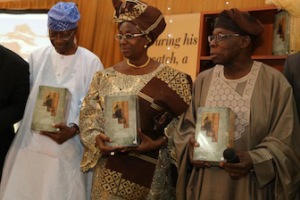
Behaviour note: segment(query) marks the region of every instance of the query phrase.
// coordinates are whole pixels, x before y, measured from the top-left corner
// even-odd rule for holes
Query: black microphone
[[[239,158],[236,154],[235,150],[232,148],[228,148],[224,150],[223,153],[223,157],[225,158],[228,163],[236,163],[240,162]]]

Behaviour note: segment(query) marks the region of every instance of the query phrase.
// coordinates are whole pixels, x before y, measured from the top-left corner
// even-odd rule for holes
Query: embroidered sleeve
[[[84,154],[82,160],[81,167],[84,172],[95,166],[98,160],[101,156],[100,150],[95,144],[95,139],[98,134],[102,132],[104,128],[103,111],[103,99],[99,93],[99,86],[103,75],[100,71],[94,75],[89,91],[83,102],[81,109],[79,121],[80,131],[80,136],[84,146]]]

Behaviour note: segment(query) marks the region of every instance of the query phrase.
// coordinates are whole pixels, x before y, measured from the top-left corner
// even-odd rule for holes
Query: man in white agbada
[[[78,133],[79,129],[77,125],[82,101],[88,89],[94,73],[99,70],[103,69],[102,63],[98,57],[86,49],[76,45],[74,41],[77,30],[77,22],[81,17],[75,4],[70,2],[59,2],[51,8],[48,14],[48,21],[49,35],[52,45],[42,49],[33,52],[29,59],[30,67],[31,92],[26,107],[23,121],[7,156],[2,178],[1,183],[0,199],[7,200],[81,200],[85,199],[89,196],[88,183],[88,177],[80,169],[80,164],[83,150]],[[58,124],[54,125],[59,131],[59,133],[43,132],[39,132],[31,130],[31,122],[38,89],[40,85],[68,88],[71,93],[70,109],[67,120],[67,124]]]

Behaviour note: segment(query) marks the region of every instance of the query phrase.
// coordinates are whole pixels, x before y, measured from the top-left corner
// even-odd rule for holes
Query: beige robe
[[[241,137],[235,140],[235,149],[249,152],[254,164],[254,171],[247,175],[237,180],[232,180],[225,170],[218,167],[204,168],[196,168],[191,165],[188,156],[188,139],[195,134],[196,109],[201,106],[204,107],[212,78],[214,68],[208,70],[201,73],[197,78],[194,84],[192,100],[189,108],[178,124],[178,130],[174,137],[176,148],[179,175],[177,185],[177,199],[180,200],[186,199],[191,200],[203,199],[204,200],[234,200],[247,199],[256,200],[279,199],[290,200],[299,199],[299,194],[300,172],[300,133],[294,100],[291,87],[279,71],[258,62],[254,63],[260,65],[259,72],[257,76],[250,102],[250,121]]]

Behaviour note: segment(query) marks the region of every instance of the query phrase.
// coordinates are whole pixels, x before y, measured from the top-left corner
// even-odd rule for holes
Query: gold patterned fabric
[[[144,199],[147,195],[149,191],[149,189],[143,186],[137,184],[126,179],[122,178],[122,174],[116,171],[105,168],[105,160],[101,159],[98,166],[95,168],[94,173],[95,175],[93,180],[93,184],[92,199],[100,199],[97,197],[101,197],[101,198],[110,196],[111,197],[106,199],[113,199],[113,196],[116,196],[115,198],[118,199],[117,196],[121,196],[122,196],[123,199]],[[115,195],[111,195],[111,194],[115,194]]]
[[[106,95],[117,95],[134,94],[138,96],[141,128],[143,133],[153,139],[156,139],[164,134],[161,129],[154,130],[154,117],[164,112],[168,112],[173,117],[178,116],[186,110],[191,96],[191,92],[192,82],[189,76],[172,68],[161,65],[154,71],[148,74],[142,75],[127,75],[119,73],[112,68],[109,68],[104,71],[96,73],[87,96],[83,103],[80,116],[80,121],[81,137],[85,150],[81,166],[83,172],[93,168],[94,172],[92,195],[92,199],[158,199],[172,199],[175,193],[171,182],[172,178],[170,171],[170,158],[166,149],[159,149],[143,154],[135,155],[131,154],[119,153],[113,156],[102,157],[100,151],[95,144],[95,138],[100,133],[104,133],[104,100]]]
[[[128,0],[123,3],[120,1],[113,1],[116,11],[114,19],[116,23],[120,23],[125,21],[129,21],[133,20],[138,17],[146,10],[147,6],[148,5],[144,3],[136,0],[129,1],[131,0]]]
[[[191,87],[189,78],[188,80],[187,77],[187,75],[176,70],[172,68],[166,68],[165,70],[158,74],[157,78],[160,79],[165,82],[169,84],[167,85],[174,90],[188,105],[191,100],[190,89],[190,87]],[[174,79],[173,77],[178,77]]]

